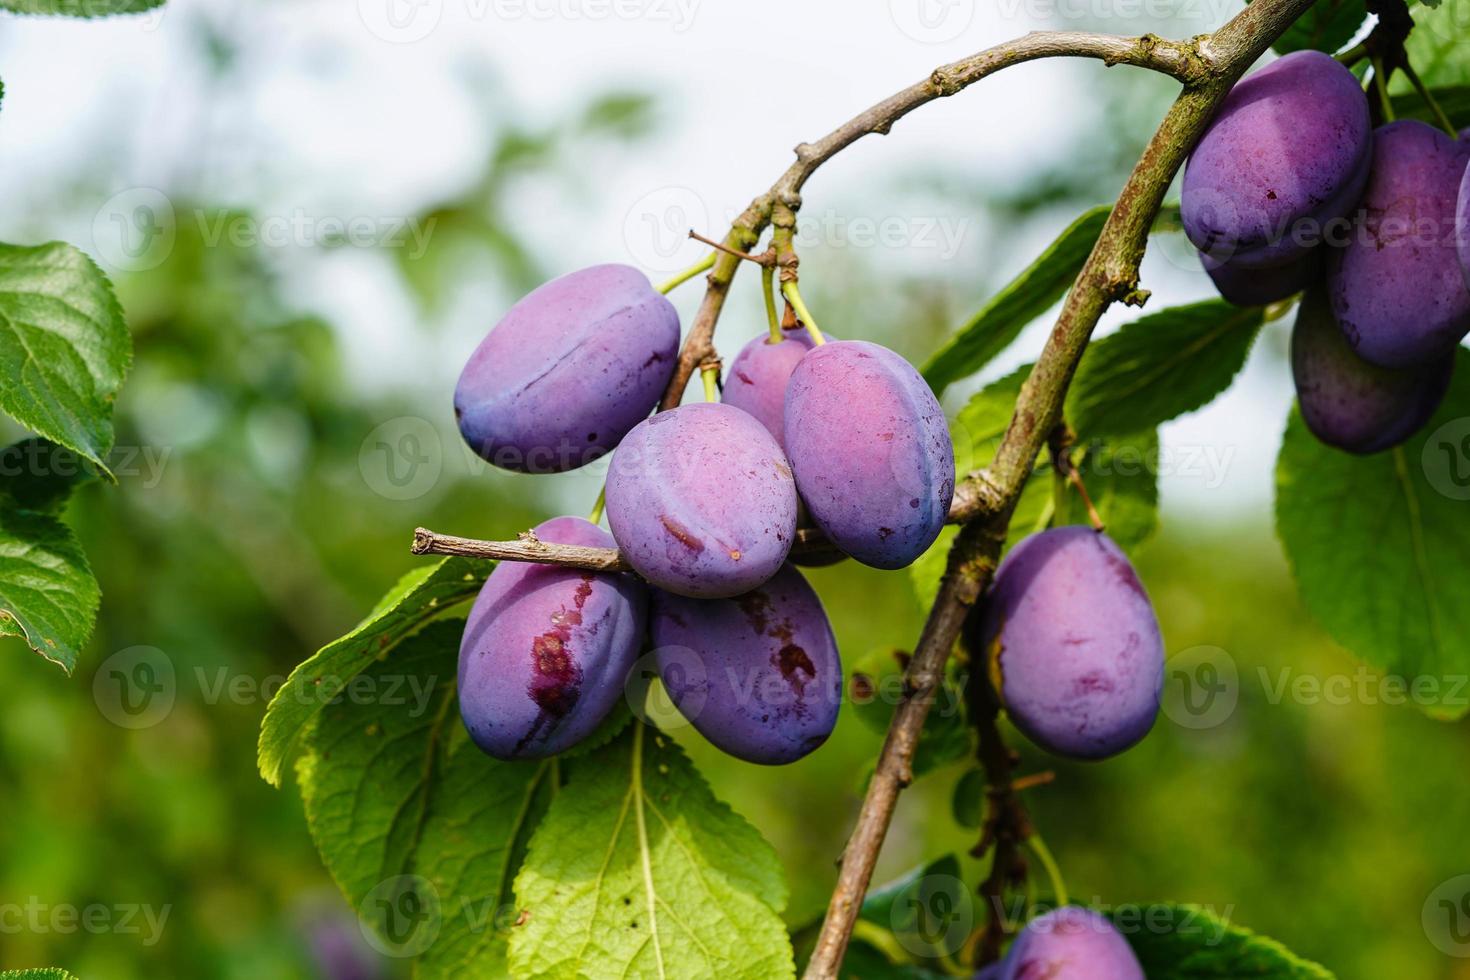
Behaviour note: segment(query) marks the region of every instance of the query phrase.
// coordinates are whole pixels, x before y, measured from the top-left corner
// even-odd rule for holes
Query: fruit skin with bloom
[[[758,590],[731,598],[714,600],[693,599],[654,591],[649,630],[664,686],[677,707],[697,731],[718,748],[744,761],[769,765],[787,764],[808,755],[828,739],[837,721],[842,693],[843,676],[836,640],[819,597],[796,568],[789,564]]]
[[[997,980],[1147,980],[1141,965],[1127,941],[1107,919],[1092,911],[1074,906],[1064,906],[1031,920],[1020,932],[1001,964]]]
[[[497,467],[521,472],[550,473],[576,469],[607,453],[656,406],[675,370],[679,337],[679,317],[674,307],[638,270],[622,265],[597,265],[546,282],[514,305],[473,352],[461,374],[454,396],[456,419],[465,441],[476,453]]]
[[[813,521],[838,549],[864,564],[883,569],[905,568],[931,547],[947,519],[956,480],[952,442],[942,408],[919,372],[894,351],[866,341],[837,341],[818,346],[801,359],[791,377],[784,408],[784,430],[798,489]]]
[[[798,363],[815,345],[809,333],[799,325],[795,329],[783,330],[781,340],[773,343],[767,334],[753,339],[742,348],[730,364],[722,393],[722,401],[745,410],[763,424],[784,450],[784,400],[790,378]]]
[[[1126,556],[1106,534],[1086,526],[1066,526],[1033,534],[1012,548],[998,568],[983,609],[979,641],[992,687],[1015,726],[1040,747],[1068,759],[1097,760],[1117,754],[1144,738],[1158,713],[1164,674],[1163,642],[1151,602]]]
[[[486,753],[501,760],[545,758],[568,750],[592,733],[622,698],[626,679],[641,647],[647,622],[648,588],[633,576],[532,563],[501,562],[490,575],[470,611],[459,651],[458,698],[462,719],[473,741]],[[548,543],[609,548],[615,543],[605,531],[578,517],[557,517],[535,527],[536,537]]]
[[[1457,251],[1456,213],[1461,182],[1470,158],[1470,143],[1458,141],[1435,128],[1416,120],[1401,120],[1376,129],[1373,169],[1347,245],[1330,250],[1327,268],[1327,287],[1332,309],[1346,338],[1359,357],[1386,368],[1407,368],[1447,357],[1470,329],[1470,298]]]
[[[692,403],[652,416],[631,431],[612,460],[606,486],[606,514],[616,542],[633,569],[655,586],[676,594],[699,598],[722,598],[749,592],[771,579],[785,562],[795,537],[798,502],[791,469],[777,442],[755,418],[736,407],[719,403]]]
[[[1363,360],[1355,353],[1341,331],[1323,289],[1308,291],[1299,309],[1291,343],[1291,361],[1301,414],[1308,429],[1323,443],[1362,456],[1386,450],[1407,440],[1429,421],[1446,395],[1454,368],[1453,352],[1423,365],[1400,369],[1384,368]]]

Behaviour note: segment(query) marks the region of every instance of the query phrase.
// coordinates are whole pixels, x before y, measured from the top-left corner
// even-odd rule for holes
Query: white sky
[[[171,0],[162,11],[140,17],[88,22],[10,17],[0,19],[0,76],[7,86],[0,114],[0,235],[9,241],[62,236],[107,259],[86,209],[64,221],[42,211],[51,190],[75,180],[77,155],[105,153],[109,186],[85,189],[97,208],[128,189],[178,186],[181,176],[202,180],[213,200],[236,200],[268,215],[392,220],[458,190],[477,176],[489,142],[485,107],[463,80],[483,77],[484,102],[524,120],[563,118],[609,87],[653,91],[663,96],[665,123],[645,149],[577,163],[582,185],[571,195],[538,186],[515,201],[515,216],[550,267],[567,270],[598,261],[627,261],[659,274],[699,257],[698,249],[660,250],[652,230],[660,222],[718,228],[789,163],[790,149],[943,63],[1037,27],[1086,26],[1130,34],[1154,29],[1179,37],[1208,30],[1239,7],[1229,0],[309,0],[225,4],[214,0]],[[1097,107],[1087,96],[1097,65],[1050,62],[1007,71],[956,98],[929,105],[899,124],[890,138],[866,140],[831,163],[806,188],[804,217],[903,215],[886,197],[908,177],[942,159],[977,180],[1008,184],[1045,161],[1085,152],[1072,133]],[[484,328],[484,312],[510,302],[490,283],[471,293],[474,315],[427,339],[381,253],[343,248],[324,261],[292,264],[299,298],[340,325],[356,374],[368,385],[399,375],[453,378]],[[1291,393],[1290,377],[1259,350],[1242,380],[1211,408],[1166,426],[1165,505],[1216,514],[1243,506],[1264,519],[1270,504],[1274,458]],[[945,263],[945,274],[962,281],[983,260],[990,282],[1024,266],[1060,226],[1017,230],[994,227],[962,201],[959,212],[926,217],[965,235],[958,249],[888,248],[881,261]],[[1152,253],[1144,268],[1152,309],[1209,295],[1208,281],[1175,246],[1171,258]],[[197,31],[207,22],[238,42],[246,69],[240,89],[214,91],[196,65]],[[1049,324],[1035,325],[987,378],[1034,357]],[[733,307],[735,341],[751,333],[753,295]],[[676,298],[686,314],[697,298],[691,288]],[[1114,310],[1104,329],[1138,315]],[[1139,139],[1152,130],[1153,118],[1137,119]],[[48,189],[39,201],[25,194],[27,186]]]

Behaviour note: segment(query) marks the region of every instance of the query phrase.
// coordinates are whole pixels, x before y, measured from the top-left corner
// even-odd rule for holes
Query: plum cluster
[[[1264,305],[1304,292],[1292,339],[1292,366],[1303,420],[1320,441],[1351,453],[1370,454],[1401,444],[1428,422],[1446,393],[1456,347],[1470,327],[1470,143],[1415,120],[1395,121],[1373,129],[1366,94],[1351,71],[1329,56],[1312,50],[1290,53],[1235,85],[1187,163],[1180,210],[1185,230],[1224,299],[1239,305]]]
[[[497,467],[528,473],[564,473],[614,450],[605,487],[608,532],[582,518],[558,517],[534,529],[545,543],[619,548],[636,575],[503,562],[487,580],[468,618],[459,659],[460,707],[466,728],[479,748],[500,759],[540,758],[565,751],[589,736],[614,710],[640,654],[649,646],[668,694],[693,727],[722,750],[751,762],[783,765],[822,745],[835,725],[842,689],[842,669],[834,636],[820,599],[793,564],[792,546],[803,521],[820,529],[840,553],[877,568],[896,569],[912,563],[935,541],[948,515],[956,477],[951,439],[939,402],[915,369],[894,352],[870,342],[814,340],[801,329],[750,342],[733,361],[723,401],[688,404],[651,415],[675,373],[680,328],[675,308],[637,269],[603,264],[546,283],[516,303],[471,355],[455,391],[455,413],[465,441]]]

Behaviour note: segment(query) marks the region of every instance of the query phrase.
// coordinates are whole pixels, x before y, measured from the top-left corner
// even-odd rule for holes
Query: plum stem
[[[1069,904],[1068,892],[1058,864],[1041,835],[1033,829],[1026,842],[1042,865],[1050,881],[1055,902],[1059,907]]]
[[[716,255],[711,253],[697,263],[681,272],[657,287],[659,292],[666,295],[683,283],[713,268],[716,261]]]
[[[1379,98],[1385,122],[1392,122],[1396,119],[1387,85],[1388,79],[1384,59],[1378,56],[1373,56],[1371,60],[1373,84]]]
[[[1434,114],[1440,125],[1454,140],[1459,138],[1458,131],[1444,110],[1407,59],[1405,57],[1400,66],[1422,99]]]
[[[1061,422],[1053,430],[1049,438],[1050,451],[1054,467],[1059,475],[1076,490],[1084,505],[1090,523],[1095,530],[1101,532],[1105,530],[1105,524],[1100,514],[1094,505],[1083,479],[1072,458],[1072,449],[1075,442],[1075,434],[1065,422]]]
[[[691,229],[687,234],[690,238],[708,245],[725,254],[766,267],[774,266],[775,260],[774,254],[770,252],[758,254],[753,254],[730,247],[723,243],[707,237]]]
[[[802,299],[796,281],[783,282],[781,288],[782,293],[795,311],[798,318],[811,336],[815,345],[820,346],[826,342],[824,337]]]
[[[784,339],[777,311],[774,287],[775,270],[773,265],[767,265],[762,270],[762,291],[770,336],[769,343],[780,344]]]
[[[717,360],[701,365],[701,375],[705,399],[706,402],[718,402],[720,393],[719,388],[720,362]]]
[[[588,521],[594,525],[600,523],[605,508],[606,496],[606,484],[604,483],[600,490],[588,517]]]

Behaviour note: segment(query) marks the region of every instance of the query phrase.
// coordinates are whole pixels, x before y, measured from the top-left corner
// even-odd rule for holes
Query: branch
[[[1150,228],[1169,184],[1234,82],[1315,0],[1258,0],[1214,34],[1197,39],[1189,46],[1202,58],[1203,73],[1182,75],[1185,88],[1164,119],[1126,183],[1091,254],[1068,295],[1057,322],[1019,396],[1014,414],[991,467],[964,479],[957,493],[963,519],[987,518],[964,525],[951,551],[946,572],[907,673],[907,697],[898,707],[847,848],[822,930],[804,976],[808,980],[835,979],[900,792],[912,780],[912,756],[948,657],[968,613],[992,576],[1014,507],[1047,435],[1060,419],[1063,399],[1087,342],[1103,311],[1116,300],[1141,303],[1146,295],[1138,291],[1139,270]]]
[[[618,549],[567,545],[541,541],[532,531],[522,532],[516,541],[489,541],[444,534],[418,527],[415,531],[411,552],[417,555],[437,555],[536,563],[598,571],[632,571],[631,566]],[[820,531],[813,529],[798,529],[791,553],[800,555],[836,552],[834,547]]]
[[[1151,35],[1128,37],[1060,31],[1034,32],[934,70],[930,76],[871,107],[817,141],[796,146],[796,160],[769,190],[756,198],[736,220],[721,245],[736,252],[749,252],[759,241],[778,205],[794,213],[801,205],[800,192],[808,178],[832,157],[867,134],[886,134],[899,119],[927,103],[954,94],[997,71],[1021,63],[1051,57],[1081,57],[1101,60],[1107,65],[1127,64],[1165,73],[1188,84],[1207,77],[1210,65],[1196,41],[1174,42]],[[660,411],[676,407],[699,365],[716,357],[713,336],[728,290],[742,259],[723,251],[707,278],[707,290],[686,336],[673,376],[661,402]]]

